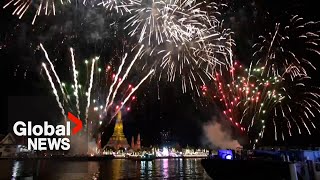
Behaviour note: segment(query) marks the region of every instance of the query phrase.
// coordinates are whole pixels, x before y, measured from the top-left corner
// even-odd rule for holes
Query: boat
[[[151,161],[157,158],[156,157],[156,156],[151,154],[147,154],[147,153],[143,155],[128,155],[127,158],[131,160],[140,161]]]
[[[312,156],[317,157],[313,160],[309,160],[309,163],[302,161],[304,152],[298,151],[247,151],[246,153],[242,153],[242,155],[237,154],[233,151],[229,150],[219,150],[218,155],[206,157],[206,159],[202,159],[201,163],[204,168],[206,172],[211,178],[215,180],[234,179],[238,179],[255,180],[253,179],[265,180],[269,179],[276,180],[304,180],[311,179],[320,180],[320,169],[317,171],[316,167],[320,165],[320,151],[316,151]]]
[[[234,179],[239,179],[239,178],[248,180],[250,179],[254,180],[255,179],[265,179],[265,180],[269,179],[276,180],[278,179],[289,180],[291,179],[289,171],[289,164],[284,162],[269,161],[255,160],[231,160],[233,161],[214,159],[201,159],[201,163],[207,173],[211,178],[215,180]]]

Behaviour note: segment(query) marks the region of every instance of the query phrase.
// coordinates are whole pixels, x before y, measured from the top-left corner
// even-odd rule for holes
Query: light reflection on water
[[[168,178],[169,176],[168,169],[168,165],[169,167],[168,162],[170,160],[166,159],[162,159],[163,168],[162,166],[163,176],[164,178]]]
[[[25,180],[26,179],[32,179],[33,174],[33,170],[32,165],[33,165],[33,161],[30,162],[26,161],[13,161],[12,172],[11,178],[12,180],[21,179],[20,177],[23,176]]]
[[[20,174],[19,171],[21,168],[22,170],[21,163],[23,163],[19,161],[15,161],[13,164],[12,173],[12,179],[16,179],[14,178],[16,177]]]
[[[41,163],[29,162],[8,161],[7,164],[11,164],[11,168],[10,172],[0,171],[0,179],[3,179],[10,174],[12,179],[23,177],[34,177],[34,179],[58,180],[93,179],[210,179],[206,174],[200,163],[200,159],[157,159],[153,161],[135,161],[120,159],[114,159],[114,160],[95,162],[67,161],[37,161]],[[3,161],[1,161],[0,167],[3,168]]]

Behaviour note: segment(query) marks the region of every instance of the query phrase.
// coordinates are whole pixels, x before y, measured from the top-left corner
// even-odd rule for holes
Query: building
[[[131,149],[134,149],[135,146],[134,141],[134,137],[132,135],[131,144]]]
[[[138,134],[136,143],[134,142],[134,138],[132,135],[131,144],[131,149],[135,151],[137,151],[141,150],[141,145],[140,134]]]
[[[141,145],[140,138],[140,134],[138,134],[137,139],[137,141],[135,147],[136,150],[141,150]]]
[[[117,115],[116,123],[115,125],[113,134],[109,140],[107,144],[103,149],[108,148],[106,147],[112,148],[116,150],[121,149],[119,148],[128,149],[130,147],[126,138],[123,132],[123,124],[122,120],[121,111],[119,111]]]
[[[0,142],[0,157],[13,157],[20,153],[25,152],[30,152],[27,148],[27,147],[23,145],[19,145],[15,137],[12,133],[9,133],[8,135],[3,138]]]

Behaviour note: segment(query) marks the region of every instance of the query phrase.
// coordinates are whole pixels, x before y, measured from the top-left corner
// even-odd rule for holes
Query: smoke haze
[[[97,145],[94,139],[92,139],[88,140],[88,138],[87,133],[84,133],[80,135],[74,135],[70,137],[70,154],[96,154],[97,152]]]
[[[232,133],[230,125],[221,124],[213,118],[211,121],[203,125],[203,130],[206,137],[210,144],[210,145],[214,145],[212,146],[223,149],[235,149],[239,147],[242,147],[239,142],[239,141],[232,138]]]

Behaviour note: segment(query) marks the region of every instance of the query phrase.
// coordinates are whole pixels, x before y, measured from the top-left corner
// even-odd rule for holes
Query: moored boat
[[[254,160],[233,160],[211,159],[202,159],[201,163],[207,173],[211,178],[215,180],[234,179],[244,179],[248,180],[248,179],[252,180],[257,179],[262,180],[260,179],[285,180],[291,180],[290,173],[289,162],[274,161]]]
[[[316,167],[320,160],[319,156],[320,152],[316,151],[313,153],[302,151],[247,151],[245,154],[239,155],[230,150],[221,150],[217,156],[210,156],[207,158],[202,160],[201,163],[208,175],[214,180],[227,179],[259,179],[265,180],[269,179],[276,180],[302,180],[313,179],[320,180],[320,171],[317,172]],[[305,156],[308,160],[305,161]],[[309,159],[313,156],[312,160]]]

